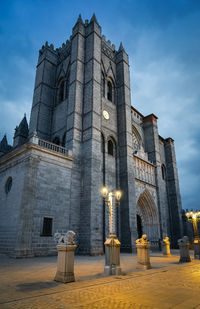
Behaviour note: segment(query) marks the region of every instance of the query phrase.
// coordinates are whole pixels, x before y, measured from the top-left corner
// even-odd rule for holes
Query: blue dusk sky
[[[163,138],[171,137],[175,140],[176,154],[183,208],[200,209],[199,195],[200,185],[200,166],[199,162],[200,142],[200,0],[126,0],[94,1],[40,0],[0,0],[0,140],[6,132],[9,143],[11,144],[15,126],[20,122],[25,112],[29,121],[34,85],[35,71],[38,55],[38,51],[45,42],[53,43],[55,47],[59,47],[71,36],[71,30],[81,12],[83,20],[90,19],[94,11],[105,36],[118,48],[121,40],[129,56],[131,83],[131,93],[132,105],[144,115],[154,113],[158,118],[159,133]]]

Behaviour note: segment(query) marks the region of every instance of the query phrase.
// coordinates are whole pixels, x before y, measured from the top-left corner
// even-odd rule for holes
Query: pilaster
[[[165,204],[162,204],[163,198],[163,193],[161,189],[160,185],[162,181],[161,162],[159,143],[159,138],[157,124],[157,120],[158,118],[153,114],[151,114],[143,118],[143,125],[145,141],[145,150],[148,154],[149,159],[156,167],[155,173],[155,177],[157,189],[158,209],[158,213],[160,225],[160,238],[163,238],[163,234],[167,234],[167,222],[168,214],[165,208]]]
[[[121,218],[121,250],[128,251],[135,250],[135,240],[137,239],[136,208],[134,173],[133,158],[132,131],[130,92],[130,76],[129,69],[128,56],[124,50],[124,49],[121,43],[120,47],[116,55],[116,63],[117,85],[117,110],[118,132],[119,160],[119,168],[120,188],[123,193],[120,204]]]
[[[84,82],[84,72],[85,50],[85,27],[82,20],[80,15],[73,29],[71,39],[71,48],[70,71],[70,83],[68,103],[67,122],[66,147],[72,150],[74,159],[72,169],[72,173],[70,195],[70,218],[69,220],[70,224],[69,228],[77,233],[77,238],[80,242],[79,228],[80,220],[80,210],[81,188],[82,168],[81,164],[82,156],[82,118],[83,104]]]
[[[174,140],[172,138],[169,138],[165,139],[165,145],[166,167],[167,189],[168,194],[169,210],[170,227],[171,237],[172,246],[177,248],[177,242],[179,238],[183,236],[182,215],[182,209],[180,191],[179,186],[178,173],[176,165],[176,160],[174,144]]]
[[[83,121],[83,131],[82,138],[83,146],[82,151],[84,155],[82,159],[83,173],[82,199],[80,217],[80,245],[79,252],[83,254],[88,254],[97,255],[103,253],[103,235],[102,231],[103,225],[102,196],[100,191],[103,184],[101,169],[102,158],[98,155],[101,153],[101,29],[94,15],[90,22],[86,27],[85,31],[86,35],[85,46],[85,74],[84,79],[85,83],[84,94]]]

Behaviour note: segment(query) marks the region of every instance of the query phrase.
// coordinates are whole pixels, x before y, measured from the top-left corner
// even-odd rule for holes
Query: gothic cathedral
[[[30,122],[28,126],[25,116],[15,131],[13,146],[8,145],[5,135],[0,145],[0,252],[17,257],[56,254],[56,246],[53,238],[54,232],[76,231],[77,254],[103,255],[105,239],[108,233],[108,209],[101,195],[101,189],[104,184],[109,188],[122,190],[121,204],[116,208],[116,219],[117,235],[121,242],[121,251],[134,251],[136,239],[146,233],[152,248],[158,248],[160,240],[168,235],[174,248],[177,244],[177,240],[182,235],[181,212],[181,201],[173,138],[162,138],[158,133],[157,118],[154,114],[144,116],[131,105],[130,92],[129,58],[121,43],[118,50],[102,35],[100,26],[94,14],[90,21],[83,21],[80,15],[73,28],[71,37],[58,49],[46,42],[39,52]]]

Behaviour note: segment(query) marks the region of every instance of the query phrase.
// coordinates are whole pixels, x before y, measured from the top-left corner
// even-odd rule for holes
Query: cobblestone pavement
[[[0,256],[0,309],[39,309],[44,308],[51,309],[105,309],[109,308],[118,309],[138,309],[157,308],[161,309],[170,308],[176,308],[187,309],[191,308],[200,309],[200,261],[194,260],[190,263],[182,264],[178,264],[179,257],[176,253],[169,258],[163,257],[159,254],[152,254],[151,259],[152,269],[145,271],[136,271],[136,256],[131,254],[121,254],[121,266],[124,273],[120,276],[111,276],[107,277],[103,275],[104,261],[104,257],[75,257],[75,268],[76,282],[64,284],[53,281],[56,270],[56,257],[49,257],[25,259],[10,259],[4,256]]]

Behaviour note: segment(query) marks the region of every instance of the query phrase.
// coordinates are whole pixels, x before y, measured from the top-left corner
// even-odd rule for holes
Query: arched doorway
[[[151,243],[152,244],[157,247],[158,246],[159,238],[159,226],[158,213],[156,205],[150,193],[146,188],[140,195],[138,199],[137,206],[137,226],[138,236],[142,234],[147,234],[147,236]]]
[[[137,228],[138,238],[141,238],[143,233],[142,226],[142,221],[140,215],[137,214]]]

